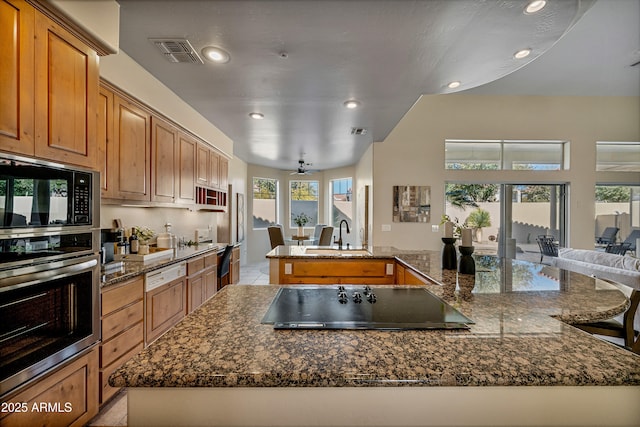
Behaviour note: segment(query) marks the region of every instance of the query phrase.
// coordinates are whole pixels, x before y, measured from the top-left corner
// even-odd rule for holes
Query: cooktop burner
[[[273,324],[275,329],[377,329],[392,330],[415,329],[468,329],[468,324],[474,324],[472,320],[463,315],[444,301],[423,288],[399,288],[390,286],[380,287],[346,285],[344,286],[324,286],[284,287],[279,290],[262,320],[262,324]]]

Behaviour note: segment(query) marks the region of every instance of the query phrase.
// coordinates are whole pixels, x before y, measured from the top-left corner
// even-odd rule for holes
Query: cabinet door
[[[38,380],[15,396],[3,397],[2,402],[11,402],[18,406],[22,403],[26,403],[28,411],[22,412],[0,412],[0,425],[4,427],[45,426],[60,426],[81,427],[87,424],[98,412],[98,349],[95,348],[89,352],[64,363],[62,367]],[[60,408],[55,411],[31,411],[35,404],[38,408],[41,403],[59,404]]]
[[[2,46],[2,65],[0,69],[0,132],[0,149],[19,154],[34,155],[34,108],[33,104],[34,82],[34,9],[23,0],[5,0],[0,3],[0,46]]]
[[[204,278],[202,274],[188,279],[188,312],[191,312],[200,306],[204,302],[205,298],[205,285]]]
[[[220,155],[219,162],[219,186],[223,191],[227,191],[228,183],[228,159]]]
[[[232,251],[230,270],[229,275],[230,273],[230,279],[232,284],[237,284],[240,280],[240,247],[235,247]]]
[[[36,131],[35,156],[47,159],[96,169],[97,165],[96,123],[99,86],[98,56],[96,52],[63,28],[40,13],[36,13],[35,35],[37,42],[35,46],[35,127]]]
[[[196,159],[196,152],[197,142],[193,139],[183,134],[179,134],[179,140],[178,161],[179,165],[178,170],[179,176],[178,183],[177,203],[195,204]]]
[[[184,277],[146,293],[146,319],[145,317],[146,327],[145,342],[149,344],[162,334],[173,326],[187,314],[187,303],[186,280]]]
[[[112,153],[114,159],[111,163],[114,167],[111,173],[117,198],[129,200],[137,200],[150,201],[150,114],[139,106],[116,95],[114,99],[114,145]]]
[[[219,188],[220,183],[219,176],[219,165],[220,155],[214,151],[210,151],[210,169],[209,167],[210,181],[209,180],[210,186],[215,188]]]
[[[151,166],[152,186],[152,195],[151,200],[161,202],[173,202],[176,195],[176,185],[178,164],[177,155],[177,130],[168,123],[156,117],[152,117],[152,142],[151,146],[152,162]]]
[[[113,129],[114,124],[113,119],[113,102],[114,96],[113,92],[104,87],[100,87],[98,99],[97,114],[97,131],[98,153],[98,170],[100,171],[101,189],[101,196],[109,198],[115,197],[115,193],[112,187],[113,179],[111,179],[111,174],[118,166],[111,163],[113,159],[111,155],[113,148]]]
[[[212,297],[217,291],[217,270],[218,269],[214,268],[209,270],[204,273],[205,291],[205,301]]]
[[[208,186],[210,181],[209,182],[210,154],[210,149],[202,144],[199,144],[197,150],[197,159],[196,182],[199,185]]]

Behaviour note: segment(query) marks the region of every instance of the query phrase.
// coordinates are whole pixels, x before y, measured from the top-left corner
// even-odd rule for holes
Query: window
[[[640,171],[640,142],[596,142],[596,171],[612,171],[635,172]]]
[[[595,222],[596,224],[595,235],[600,236],[606,227],[617,227],[619,231],[616,237],[620,241],[624,240],[634,229],[640,227],[640,186],[636,186],[608,184],[600,184],[595,186],[595,211],[596,215]]]
[[[331,180],[330,184],[331,194],[331,225],[337,227],[342,219],[346,219],[351,228],[353,213],[352,188],[352,178],[344,178],[340,179]]]
[[[277,208],[278,186],[278,181],[274,179],[253,177],[253,229],[262,229],[277,223]]]
[[[451,220],[472,228],[472,234],[477,254],[496,254],[507,257],[540,262],[540,253],[536,238],[540,235],[552,235],[563,247],[566,243],[568,197],[566,184],[535,184],[517,183],[501,184],[471,182],[467,183],[446,183],[446,199],[445,212]]]
[[[485,170],[520,170],[543,171],[568,169],[566,152],[569,144],[565,141],[490,141],[446,140],[445,145],[445,169]]]
[[[293,218],[303,214],[310,220],[303,226],[308,227],[314,227],[318,222],[318,211],[319,181],[290,181],[290,228],[298,227]]]

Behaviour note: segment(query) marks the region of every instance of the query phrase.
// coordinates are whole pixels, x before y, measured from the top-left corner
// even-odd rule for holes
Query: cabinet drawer
[[[212,254],[204,256],[205,260],[205,268],[209,268],[217,266],[217,254],[215,253]]]
[[[205,266],[205,257],[199,257],[199,258],[192,260],[188,261],[187,264],[187,273],[188,275],[192,275],[197,273],[203,270]]]
[[[139,300],[135,305],[130,305],[121,310],[114,312],[103,318],[102,323],[102,340],[105,342],[136,323],[143,321],[143,301]]]
[[[102,315],[105,316],[138,300],[143,300],[144,279],[141,277],[114,288],[110,288],[102,292]]]
[[[107,366],[131,349],[143,341],[143,322],[140,322],[121,334],[107,342],[102,342],[100,353],[100,366],[104,367]]]
[[[372,261],[365,260],[359,261],[309,261],[303,260],[293,263],[293,275],[300,277],[309,277],[307,276],[318,277],[334,276],[361,277],[383,277],[387,275],[386,268],[386,262],[374,260]]]

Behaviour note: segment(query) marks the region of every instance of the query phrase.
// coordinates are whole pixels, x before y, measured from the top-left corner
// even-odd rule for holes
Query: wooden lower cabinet
[[[239,283],[240,279],[240,247],[238,246],[232,250],[230,270],[229,274],[230,276],[230,283],[235,284]]]
[[[187,278],[184,276],[145,293],[145,343],[148,345],[173,326],[187,314]]]
[[[108,378],[111,373],[121,366],[144,347],[144,279],[140,277],[104,289],[101,294],[102,320],[102,341],[100,347],[100,404],[104,403],[120,389],[108,386]]]
[[[217,258],[216,254],[210,254],[197,257],[187,262],[187,282],[188,304],[188,314],[196,309],[217,292]]]
[[[322,259],[287,258],[278,260],[278,284],[395,284],[395,261],[391,259]],[[275,279],[271,274],[271,283]]]
[[[93,418],[98,412],[98,346],[70,360],[64,366],[32,384],[23,391],[3,399],[5,405],[19,405],[27,410],[23,412],[0,412],[0,425],[4,427],[44,426],[77,427],[83,426]]]
[[[396,279],[395,283],[401,285],[419,285],[434,284],[411,268],[397,262],[396,265]]]

